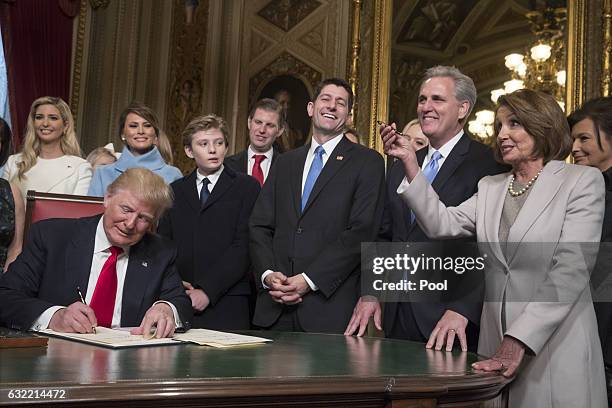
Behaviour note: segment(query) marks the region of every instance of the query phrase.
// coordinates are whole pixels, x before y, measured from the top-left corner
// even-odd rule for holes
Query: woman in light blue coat
[[[126,170],[135,167],[144,167],[163,177],[168,184],[182,177],[180,170],[168,164],[166,160],[171,161],[171,152],[161,152],[158,148],[160,144],[160,138],[164,138],[156,115],[149,107],[137,102],[133,102],[122,112],[119,122],[119,134],[125,145],[120,158],[114,163],[96,168],[88,193],[91,196],[104,196],[107,186]]]

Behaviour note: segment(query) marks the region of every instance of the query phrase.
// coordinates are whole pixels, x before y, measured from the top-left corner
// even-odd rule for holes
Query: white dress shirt
[[[462,128],[456,135],[441,147],[438,151],[441,156],[438,160],[438,169],[440,169],[454,147],[462,137],[464,133]],[[423,171],[431,160],[431,158],[436,150],[430,144],[428,147],[428,151],[426,157],[425,157],[421,167],[421,171]],[[405,176],[402,181],[396,190],[397,194],[402,194],[409,185],[409,183]]]
[[[312,142],[306,157],[305,164],[303,169],[302,186],[302,192],[312,163],[314,159],[314,153],[317,147],[322,145],[324,152],[322,156],[323,168],[331,154],[343,137],[343,133],[340,133],[321,145],[318,144],[314,138],[312,138]],[[312,291],[317,291],[318,287],[305,273],[301,273],[307,283]],[[261,281],[264,288],[269,289],[269,288],[265,283],[265,277],[274,271],[270,270],[266,270],[262,275]]]
[[[263,174],[263,178],[264,182],[266,181],[268,176],[271,165],[274,152],[272,147],[264,153],[255,152],[249,144],[247,151],[247,155],[248,160],[247,165],[247,171],[248,175],[252,176],[253,166],[255,162],[254,155],[263,154],[266,158],[260,162],[260,166],[262,170]]]
[[[208,176],[205,176],[200,173],[199,168],[196,172],[196,185],[198,197],[200,197],[201,190],[203,183],[204,178],[207,178],[209,180],[209,184],[206,186],[210,194],[213,190],[224,168],[223,163],[216,171]]]
[[[94,249],[85,300],[88,305],[89,305],[93,296],[97,282],[106,261],[111,255],[110,251],[111,243],[109,242],[103,227],[103,216],[98,223],[94,243]],[[111,327],[121,327],[121,314],[123,291],[125,279],[129,258],[130,247],[122,247],[123,251],[118,257],[116,265],[117,279],[117,290],[115,300],[115,304]],[[48,328],[51,319],[54,313],[66,306],[52,306],[43,312],[34,323],[31,328],[33,330],[43,330]],[[154,303],[164,302],[170,306],[173,312],[177,328],[182,326],[178,313],[175,307],[172,303],[164,301],[159,301]],[[75,301],[77,298],[77,288],[75,288]]]

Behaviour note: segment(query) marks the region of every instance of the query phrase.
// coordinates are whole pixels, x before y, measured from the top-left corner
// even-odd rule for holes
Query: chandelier
[[[505,65],[510,71],[510,79],[503,84],[503,88],[491,90],[491,100],[495,105],[500,96],[525,88],[541,91],[551,94],[564,110],[566,70],[565,28],[568,10],[564,7],[547,7],[540,11],[536,10],[528,12],[525,17],[530,21],[531,30],[536,38],[535,43],[530,46],[525,54],[513,53],[505,56]],[[476,118],[468,123],[468,130],[484,140],[493,135],[494,112],[490,110],[482,110],[475,113]]]

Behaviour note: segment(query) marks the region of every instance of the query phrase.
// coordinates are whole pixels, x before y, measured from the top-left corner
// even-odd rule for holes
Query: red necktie
[[[110,250],[111,254],[103,266],[100,274],[89,306],[94,310],[97,320],[98,326],[111,327],[115,304],[116,293],[118,284],[116,266],[118,255],[123,252],[122,248],[111,245]]]
[[[252,157],[255,159],[255,162],[252,169],[252,175],[260,184],[260,186],[263,186],[264,181],[264,177],[262,168],[261,167],[261,162],[267,157],[264,155],[257,154]]]

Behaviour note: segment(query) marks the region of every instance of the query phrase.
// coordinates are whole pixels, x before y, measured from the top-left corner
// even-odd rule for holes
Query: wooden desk
[[[499,375],[471,373],[470,364],[476,360],[476,354],[455,352],[450,353],[427,350],[419,343],[377,338],[360,338],[331,335],[265,332],[263,336],[275,339],[273,343],[224,350],[192,345],[182,345],[113,350],[52,338],[47,348],[11,349],[0,350],[0,404],[51,404],[61,402],[67,407],[155,407],[196,406],[219,407],[382,407],[487,406],[496,400],[507,381]],[[42,391],[63,390],[65,399],[8,399],[9,391],[28,389]]]

